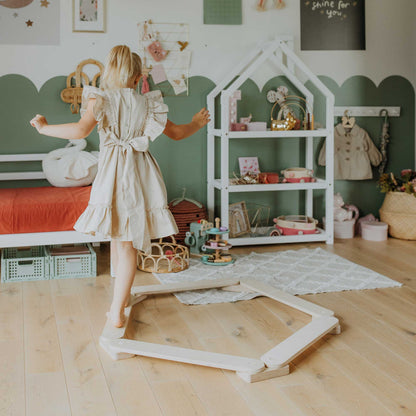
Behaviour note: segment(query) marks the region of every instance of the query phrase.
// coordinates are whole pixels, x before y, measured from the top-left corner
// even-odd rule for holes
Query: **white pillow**
[[[93,181],[96,175],[98,166],[98,159],[90,153],[83,150],[87,144],[85,139],[79,140],[71,140],[65,148],[57,149],[50,152],[45,158],[42,163],[42,167],[45,174],[46,178],[51,185],[58,187],[73,187],[90,185]]]

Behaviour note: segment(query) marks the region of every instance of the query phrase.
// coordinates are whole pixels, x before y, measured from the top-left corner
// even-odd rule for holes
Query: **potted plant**
[[[386,193],[385,199],[379,211],[381,220],[389,225],[389,232],[391,236],[398,238],[409,240],[416,240],[416,171],[409,169],[405,169],[401,171],[400,176],[396,176],[392,173],[388,173],[381,175],[378,184],[381,192]]]

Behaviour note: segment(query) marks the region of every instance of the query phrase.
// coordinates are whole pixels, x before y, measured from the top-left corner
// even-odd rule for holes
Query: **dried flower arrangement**
[[[410,194],[416,197],[416,172],[411,169],[405,169],[400,172],[400,177],[396,177],[393,173],[386,173],[381,175],[378,181],[378,186],[383,193],[392,192],[402,192]]]

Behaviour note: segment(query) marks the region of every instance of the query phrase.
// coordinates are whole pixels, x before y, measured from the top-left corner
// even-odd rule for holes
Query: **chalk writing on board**
[[[332,50],[365,49],[365,9],[364,4],[365,0],[300,0],[301,4],[301,50]]]
[[[357,6],[358,2],[354,0],[323,0],[319,1],[305,1],[305,5],[311,8],[312,11],[325,15],[328,19],[337,18],[341,20],[348,18],[348,14],[347,12],[349,8]]]

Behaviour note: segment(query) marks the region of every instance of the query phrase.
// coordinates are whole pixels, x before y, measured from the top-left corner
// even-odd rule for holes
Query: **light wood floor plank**
[[[26,416],[57,416],[71,416],[71,411],[66,388],[65,375],[63,371],[60,372],[52,372],[28,374],[26,378],[26,385],[27,387],[26,398],[27,407]]]
[[[338,336],[328,335],[295,359],[289,375],[252,384],[245,383],[234,372],[189,365],[149,358],[136,358],[114,361],[98,346],[98,338],[103,328],[112,295],[114,280],[109,274],[109,244],[104,244],[97,251],[98,278],[9,283],[0,285],[0,415],[109,415],[128,416],[139,413],[147,416],[196,415],[315,416],[416,415],[416,283],[415,242],[392,239],[378,244],[357,238],[348,240],[336,240],[333,246],[317,243],[233,248],[233,253],[268,252],[320,247],[403,283],[404,287],[362,291],[353,291],[307,295],[300,297],[334,311],[344,331]],[[173,295],[151,296],[133,308],[127,336],[145,341],[256,358],[309,322],[310,316],[264,297],[234,304],[189,306],[181,304]],[[150,274],[137,271],[134,285],[158,284],[157,279]]]
[[[24,415],[26,406],[25,391],[26,387],[25,372],[25,356],[23,304],[23,290],[22,283],[14,283],[0,284],[0,415]]]
[[[104,376],[94,340],[89,328],[79,295],[54,296],[54,304],[60,342],[71,408],[74,415],[112,415],[116,413],[110,392]],[[74,284],[78,283],[74,279]]]

